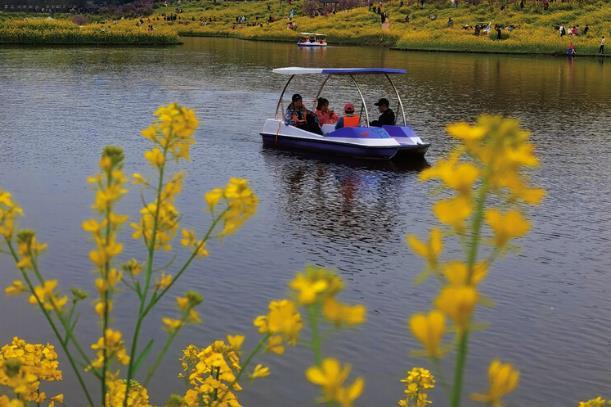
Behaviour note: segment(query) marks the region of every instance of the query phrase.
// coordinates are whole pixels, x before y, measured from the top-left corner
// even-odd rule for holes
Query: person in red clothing
[[[325,98],[320,97],[317,101],[316,114],[320,126],[327,124],[333,124],[337,123],[338,119],[337,115],[334,111],[329,109],[329,101]]]
[[[360,117],[353,114],[355,111],[352,103],[346,103],[344,107],[344,116],[339,119],[336,125],[336,130],[344,127],[358,127],[360,123]]]

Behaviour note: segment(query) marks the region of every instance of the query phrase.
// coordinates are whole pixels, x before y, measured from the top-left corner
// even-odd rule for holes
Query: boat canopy
[[[274,73],[289,75],[316,74],[333,75],[343,75],[366,74],[405,74],[406,70],[402,69],[386,68],[314,68],[292,67],[281,68],[273,69]]]
[[[318,33],[311,33],[304,32],[300,33],[300,35],[305,36],[326,36],[326,34]]]

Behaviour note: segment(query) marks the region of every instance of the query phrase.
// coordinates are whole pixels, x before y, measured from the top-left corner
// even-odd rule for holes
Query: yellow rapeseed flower
[[[96,359],[91,363],[91,367],[96,368],[101,368],[104,363],[104,351],[105,349],[109,361],[116,359],[120,364],[127,365],[129,362],[130,358],[126,351],[122,337],[122,332],[108,328],[104,333],[104,337],[100,337],[97,342],[91,345],[91,349],[96,350]]]
[[[293,280],[288,285],[296,295],[298,303],[302,305],[310,305],[322,299],[334,296],[340,292],[343,288],[343,282],[337,274],[327,268],[311,265],[307,265],[303,272],[298,272]]]
[[[428,356],[434,358],[439,358],[442,354],[441,346],[442,340],[446,327],[444,314],[441,311],[433,310],[426,314],[413,314],[409,322],[409,326],[413,334],[420,342],[423,346]]]
[[[351,368],[349,364],[342,366],[338,360],[333,358],[325,358],[322,362],[320,366],[313,366],[307,369],[306,376],[309,381],[321,387],[322,393],[321,402],[334,402],[338,404],[342,407],[348,407],[352,406],[354,401],[359,397],[363,390],[364,386],[364,378],[358,377],[350,386],[343,386],[350,373]]]
[[[418,239],[416,235],[411,234],[406,237],[406,241],[414,253],[424,258],[428,267],[432,270],[437,270],[439,259],[443,249],[443,236],[441,230],[438,228],[431,228],[428,242],[424,242]]]
[[[467,198],[459,196],[438,201],[433,205],[433,213],[441,223],[452,227],[455,232],[460,234],[464,233],[465,227],[465,221],[471,216],[473,209],[473,204],[471,200]]]
[[[485,215],[486,222],[492,229],[494,233],[494,245],[499,248],[503,247],[512,239],[523,236],[530,230],[530,223],[525,219],[520,211],[516,209],[511,209],[504,213],[497,209],[487,209]]]
[[[56,309],[61,310],[66,304],[68,300],[68,296],[59,296],[54,292],[58,284],[58,280],[47,280],[41,285],[34,286],[34,295],[30,295],[29,302],[34,305],[38,305],[37,298],[45,309],[50,310]]]
[[[474,266],[474,267],[469,280],[469,273],[467,265],[461,261],[456,260],[445,263],[442,267],[442,272],[449,284],[454,286],[467,285],[477,285],[487,276],[488,266],[486,262],[480,262]]]
[[[220,200],[224,195],[224,190],[221,188],[214,188],[211,190],[206,192],[204,196],[205,201],[208,205],[210,211],[213,211],[216,206]]]
[[[254,369],[252,373],[248,376],[252,379],[262,378],[266,377],[270,375],[270,368],[261,364],[257,364]]]
[[[447,286],[442,288],[435,302],[436,308],[451,318],[459,330],[463,330],[467,328],[470,322],[472,314],[479,297],[477,290],[471,286]]]
[[[518,370],[513,367],[510,363],[502,363],[500,360],[496,359],[491,362],[488,370],[489,388],[487,393],[483,394],[476,393],[471,396],[474,400],[486,403],[494,407],[499,407],[503,405],[502,400],[505,396],[515,390],[519,383],[520,374]]]
[[[164,273],[163,272],[157,281],[155,287],[159,290],[167,288],[172,283],[173,277],[172,275]]]
[[[260,333],[270,335],[267,345],[267,350],[280,354],[284,353],[284,341],[291,345],[296,345],[298,337],[303,325],[300,315],[295,304],[291,301],[284,299],[269,302],[269,314],[258,316],[253,323],[258,329]]]
[[[323,304],[322,312],[324,317],[329,321],[334,323],[337,327],[345,325],[351,326],[364,323],[366,318],[366,308],[363,304],[351,305],[344,304],[332,297],[326,299]]]
[[[25,284],[20,280],[14,280],[11,284],[4,289],[6,295],[17,295],[22,293],[26,291],[27,289]]]
[[[16,218],[23,215],[23,210],[14,202],[10,193],[0,188],[0,236],[6,239],[10,239],[13,235],[14,231]]]
[[[160,168],[164,165],[165,161],[165,158],[163,152],[158,148],[156,147],[152,149],[145,151],[144,155],[145,159],[149,162],[151,166],[158,168]]]
[[[578,405],[578,407],[610,407],[611,405],[611,401],[607,400],[600,396],[598,396],[594,398],[587,401],[580,401]]]
[[[435,387],[435,379],[429,370],[417,367],[406,373],[406,378],[401,380],[401,382],[405,383],[405,399],[399,401],[399,406],[412,407],[425,407],[431,403],[428,398],[427,392]]]
[[[184,322],[180,320],[165,317],[161,319],[164,326],[164,329],[170,333],[173,333],[182,327],[183,323]]]

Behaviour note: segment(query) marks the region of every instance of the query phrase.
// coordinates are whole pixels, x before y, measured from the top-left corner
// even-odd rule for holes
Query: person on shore
[[[325,98],[319,97],[317,101],[316,114],[318,122],[320,126],[327,124],[336,124],[338,121],[338,116],[333,110],[329,109],[329,101]]]
[[[380,98],[378,102],[374,104],[377,106],[380,113],[378,120],[375,120],[370,123],[370,126],[379,127],[386,125],[395,125],[395,115],[393,110],[389,108],[389,103],[388,99],[384,98]]]
[[[602,37],[599,48],[598,52],[600,55],[604,55],[605,40],[605,36],[602,36]]]
[[[524,0],[521,0],[519,5],[521,10],[523,10],[525,5],[525,4]]]
[[[360,117],[356,116],[354,107],[352,103],[346,103],[344,106],[344,114],[337,122],[335,129],[339,129],[345,127],[358,127],[360,124]]]
[[[583,31],[583,35],[587,35],[587,34],[589,31],[589,25],[585,24],[587,25],[585,26]]]
[[[560,37],[564,37],[562,36],[566,35],[566,30],[564,26],[565,25],[560,25],[559,30]]]
[[[453,19],[450,17],[448,18],[447,27],[449,28],[453,27],[454,23]]]
[[[567,56],[572,57],[576,55],[576,50],[574,45],[571,40],[567,49]]]
[[[286,125],[290,125],[301,129],[307,131],[322,135],[322,131],[315,114],[305,108],[301,95],[295,93],[292,97],[292,101],[287,108],[284,119]]]
[[[502,30],[501,25],[497,25],[499,24],[495,25],[495,29],[497,33],[497,40],[501,40],[502,36]]]

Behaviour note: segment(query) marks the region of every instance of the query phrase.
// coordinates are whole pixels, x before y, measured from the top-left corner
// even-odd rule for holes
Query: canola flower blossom
[[[581,401],[578,403],[578,407],[607,407],[611,406],[611,400],[606,399],[601,396],[598,396],[594,398],[586,401]]]
[[[520,375],[518,370],[508,363],[503,363],[499,360],[495,358],[490,364],[488,372],[489,388],[486,393],[475,393],[471,396],[474,400],[489,404],[494,407],[501,407],[503,404],[502,399],[508,394],[514,391],[517,387],[519,383]]]
[[[190,345],[182,351],[181,364],[184,372],[179,375],[187,380],[189,387],[181,399],[182,405],[189,407],[207,406],[230,407],[237,407],[241,406],[235,394],[243,389],[238,382],[237,372],[241,370],[240,354],[244,337],[240,335],[227,336],[226,340],[217,340],[205,348],[199,348],[194,345]]]
[[[360,396],[364,388],[364,378],[358,377],[349,385],[344,385],[350,374],[351,368],[350,364],[342,365],[336,358],[325,358],[319,366],[313,366],[307,369],[306,374],[307,379],[321,388],[322,395],[320,399],[321,403],[336,403],[342,407],[349,407],[353,406],[353,402]]]
[[[425,407],[430,404],[432,404],[428,397],[428,391],[432,390],[435,386],[435,379],[429,370],[422,368],[416,367],[407,372],[405,378],[400,381],[405,384],[405,391],[404,389],[405,398],[398,401],[398,407]]]
[[[433,301],[433,309],[426,313],[413,314],[408,324],[411,332],[422,346],[422,352],[439,364],[442,357],[450,347],[442,344],[445,332],[455,332],[456,367],[450,394],[450,406],[457,407],[462,403],[463,374],[467,356],[468,343],[477,307],[490,302],[480,291],[479,284],[488,276],[491,265],[496,258],[512,248],[512,241],[527,234],[531,225],[525,214],[525,206],[539,204],[545,195],[544,190],[532,185],[525,171],[539,165],[528,131],[522,129],[517,120],[497,116],[481,115],[474,124],[456,123],[448,126],[447,133],[459,143],[448,156],[420,174],[421,181],[439,181],[437,192],[445,192],[432,206],[432,212],[442,227],[433,227],[427,240],[409,234],[405,239],[413,252],[425,261],[424,278],[434,274],[442,286]],[[503,397],[517,387],[518,377],[511,366],[492,363],[490,372],[491,388],[487,396],[481,395],[475,398],[500,406]],[[464,252],[464,259],[443,260],[444,241],[452,238],[458,241]],[[512,378],[504,382],[498,378],[505,374]]]
[[[63,395],[58,395],[48,398],[46,393],[41,388],[42,382],[48,382],[61,381],[63,376],[59,366],[58,356],[53,345],[31,344],[15,336],[10,343],[0,347],[0,387],[5,387],[11,390],[13,399],[7,394],[0,395],[0,406],[25,406],[24,402],[42,403],[48,401],[51,406],[63,400]]]

